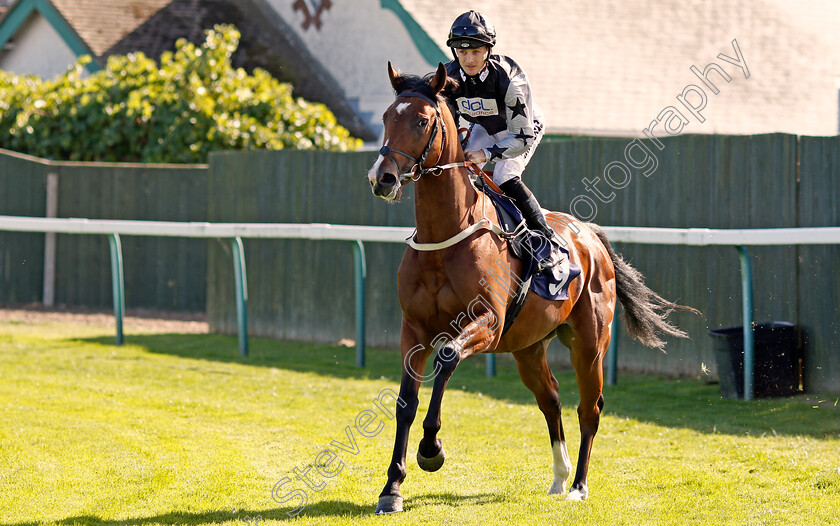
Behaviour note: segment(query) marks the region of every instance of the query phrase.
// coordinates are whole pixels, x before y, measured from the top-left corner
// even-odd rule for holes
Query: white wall
[[[389,60],[401,71],[414,74],[425,74],[434,70],[434,66],[427,63],[417,49],[403,24],[393,11],[380,7],[380,0],[333,0],[331,9],[322,12],[320,30],[313,25],[304,31],[302,25],[306,19],[302,11],[293,9],[293,2],[289,0],[268,0],[277,13],[291,26],[305,43],[310,51],[345,90],[345,97],[352,103],[357,103],[360,114],[367,114],[367,120],[373,130],[381,131],[381,114],[394,101],[393,92],[387,77],[387,64]],[[311,6],[320,2],[304,1]]]
[[[36,74],[45,79],[49,79],[64,71],[77,60],[76,56],[46,19],[37,13],[33,13],[30,17],[19,29],[14,38],[14,48],[4,52],[0,56],[0,69],[19,74]]]

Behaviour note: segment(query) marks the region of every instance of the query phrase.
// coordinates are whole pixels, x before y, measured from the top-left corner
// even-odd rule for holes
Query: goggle
[[[457,26],[453,27],[451,33],[460,36],[475,36],[481,33],[480,29],[474,25],[465,25],[463,26]]]
[[[457,26],[453,27],[451,31],[451,35],[457,37],[472,37],[481,35],[485,36],[487,33],[480,28],[474,25],[467,25],[463,26]]]

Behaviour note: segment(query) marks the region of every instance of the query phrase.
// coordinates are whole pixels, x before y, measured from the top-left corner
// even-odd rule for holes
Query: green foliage
[[[162,54],[160,64],[140,53],[110,57],[104,69],[85,77],[83,68],[91,59],[86,56],[54,80],[45,81],[33,75],[17,75],[0,71],[0,147],[56,160],[93,161],[131,161],[187,163],[205,162],[210,151],[232,149],[309,149],[354,150],[362,143],[336,122],[335,116],[325,105],[293,97],[291,85],[279,82],[264,70],[255,69],[252,74],[232,67],[231,57],[239,45],[240,32],[231,25],[219,25],[206,32],[206,41],[199,47],[181,38],[176,44],[176,51]]]

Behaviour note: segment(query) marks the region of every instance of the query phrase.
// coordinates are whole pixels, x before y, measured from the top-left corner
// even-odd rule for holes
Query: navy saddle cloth
[[[479,177],[476,186],[490,197],[497,212],[501,228],[509,233],[508,242],[513,254],[525,263],[525,271],[519,278],[523,283],[532,277],[530,289],[545,299],[554,300],[568,300],[568,284],[581,273],[580,266],[570,263],[569,252],[565,247],[560,247],[564,257],[562,263],[538,273],[538,262],[548,256],[552,247],[542,235],[527,228],[522,213],[515,205],[512,199],[495,191]]]

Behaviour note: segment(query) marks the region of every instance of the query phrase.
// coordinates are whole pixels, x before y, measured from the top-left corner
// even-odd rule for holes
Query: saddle
[[[481,171],[481,176],[475,181],[477,189],[485,193],[491,200],[497,213],[501,229],[507,233],[503,236],[515,257],[527,263],[532,257],[529,230],[522,214],[516,206],[513,200],[504,193],[489,177],[486,172]]]
[[[538,263],[553,248],[540,233],[533,231],[528,228],[523,216],[511,198],[507,197],[499,187],[495,185],[485,172],[481,171],[481,176],[474,181],[477,189],[485,193],[490,199],[497,213],[501,229],[506,233],[501,236],[505,239],[512,254],[524,263],[524,274],[518,277],[519,285],[512,304],[505,316],[503,335],[515,320],[524,304],[528,289],[532,290],[543,298],[551,300],[568,300],[568,284],[581,273],[580,266],[570,263],[569,252],[564,248],[559,248],[563,254],[562,262],[556,266],[537,273]]]

